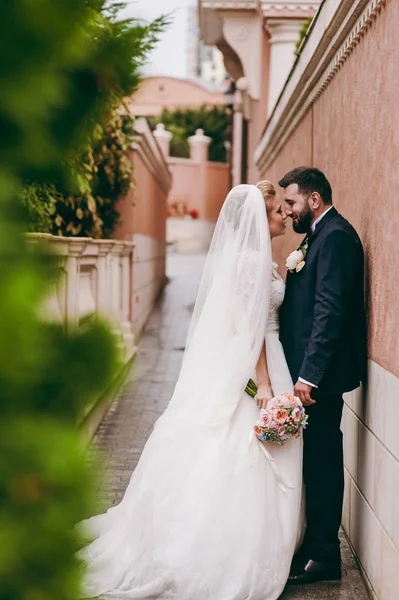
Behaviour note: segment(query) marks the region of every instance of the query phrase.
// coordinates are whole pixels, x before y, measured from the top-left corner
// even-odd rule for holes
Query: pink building
[[[203,105],[225,105],[225,100],[223,90],[216,91],[196,82],[170,77],[162,76],[144,78],[141,82],[139,88],[131,98],[127,100],[127,105],[130,111],[133,116],[160,116],[164,108],[172,110],[179,108],[199,108]]]
[[[399,438],[396,427],[399,395],[399,302],[397,290],[399,263],[395,258],[399,245],[399,226],[396,191],[399,187],[399,104],[397,97],[399,58],[399,3],[394,0],[325,0],[321,3],[298,0],[266,2],[217,2],[201,0],[201,37],[208,43],[215,43],[224,52],[226,68],[237,83],[234,182],[240,181],[239,161],[244,134],[249,158],[247,176],[249,183],[264,178],[276,182],[289,170],[298,165],[314,165],[325,171],[332,184],[335,203],[339,211],[353,223],[362,239],[366,254],[369,349],[369,379],[367,388],[346,395],[342,428],[344,432],[346,491],[343,526],[358,557],[372,597],[381,600],[398,598],[399,580],[399,511],[397,499],[399,488]],[[276,241],[274,252],[283,273],[285,258],[298,244],[298,236],[290,234]],[[299,30],[306,17],[314,12],[321,5],[296,58],[294,52]]]
[[[165,281],[167,199],[172,185],[172,177],[164,156],[152,133],[147,121],[143,118],[135,120],[135,141],[132,148],[131,157],[135,167],[134,174],[134,185],[126,196],[120,199],[118,209],[121,215],[121,222],[114,235],[116,239],[135,243],[132,265],[131,318],[135,335],[139,335],[147,319],[155,301]]]
[[[171,187],[167,200],[169,218],[167,223],[168,241],[176,250],[184,252],[199,252],[207,250],[219,212],[229,188],[229,165],[225,163],[212,162],[208,160],[208,150],[211,139],[200,130],[189,139],[190,147],[190,159],[171,157],[169,151],[172,134],[159,124],[154,134],[171,174]],[[168,77],[149,77],[142,81],[138,90],[127,103],[131,115],[152,116],[160,116],[164,108],[174,110],[178,108],[187,109],[199,109],[202,105],[215,106],[222,106],[227,103],[222,89],[216,92],[199,83]],[[195,218],[190,217],[189,213],[193,214]]]
[[[172,176],[172,186],[168,198],[169,217],[167,221],[167,239],[179,252],[203,252],[208,249],[216,221],[225,198],[229,189],[229,165],[225,163],[212,162],[208,160],[208,150],[211,138],[205,136],[203,130],[198,129],[195,135],[189,138],[190,150],[190,159],[178,158],[169,156],[169,147],[172,134],[165,130],[164,126],[159,124],[154,134],[169,165]]]
[[[202,40],[209,45],[215,45],[223,52],[226,70],[236,83],[237,89],[234,105],[233,183],[259,180],[259,172],[252,158],[258,143],[260,135],[268,119],[275,109],[279,97],[295,61],[295,50],[300,30],[309,18],[315,15],[321,0],[299,0],[266,2],[262,0],[247,1],[235,0],[227,2],[220,2],[216,0],[199,0],[200,30]]]

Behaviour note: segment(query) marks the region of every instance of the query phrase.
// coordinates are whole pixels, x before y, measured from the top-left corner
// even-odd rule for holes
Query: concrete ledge
[[[89,445],[93,439],[97,429],[124,386],[132,369],[137,353],[137,348],[133,355],[123,366],[114,379],[104,391],[102,395],[93,403],[79,423],[78,427],[85,445]]]

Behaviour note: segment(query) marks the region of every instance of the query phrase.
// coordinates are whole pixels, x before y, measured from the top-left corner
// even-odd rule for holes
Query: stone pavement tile
[[[171,255],[168,261],[168,273],[170,281],[154,309],[140,340],[138,355],[129,382],[100,425],[92,447],[88,454],[88,461],[101,461],[100,479],[96,487],[99,513],[121,501],[133,471],[139,460],[142,450],[155,422],[164,411],[172,395],[181,365],[188,328],[204,260],[204,256],[191,256]],[[288,587],[279,600],[367,600],[367,595],[358,569],[346,539],[342,533],[343,578],[341,583],[324,583],[298,587]]]

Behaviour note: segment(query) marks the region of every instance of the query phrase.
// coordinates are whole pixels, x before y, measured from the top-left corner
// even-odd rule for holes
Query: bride
[[[301,503],[302,481],[302,439],[291,439],[282,446],[260,443],[252,433],[260,410],[275,393],[292,392],[293,387],[278,335],[278,310],[284,296],[284,284],[271,257],[271,238],[284,234],[286,217],[273,184],[264,181],[256,185],[238,185],[230,191],[220,213],[205,266],[193,315],[180,375],[172,398],[149,439],[121,503],[107,512],[82,523],[83,531],[95,540],[80,553],[88,567],[85,583],[85,596],[138,600],[161,599],[184,600],[276,600],[282,592],[289,573],[291,561],[302,532]],[[259,388],[256,401],[243,391],[250,376],[257,381]]]

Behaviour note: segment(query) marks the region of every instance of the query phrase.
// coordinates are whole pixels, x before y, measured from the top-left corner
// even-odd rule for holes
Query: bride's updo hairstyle
[[[271,182],[266,180],[262,180],[255,185],[260,191],[264,198],[266,207],[267,215],[271,209],[273,200],[276,195],[276,190],[274,186]]]

